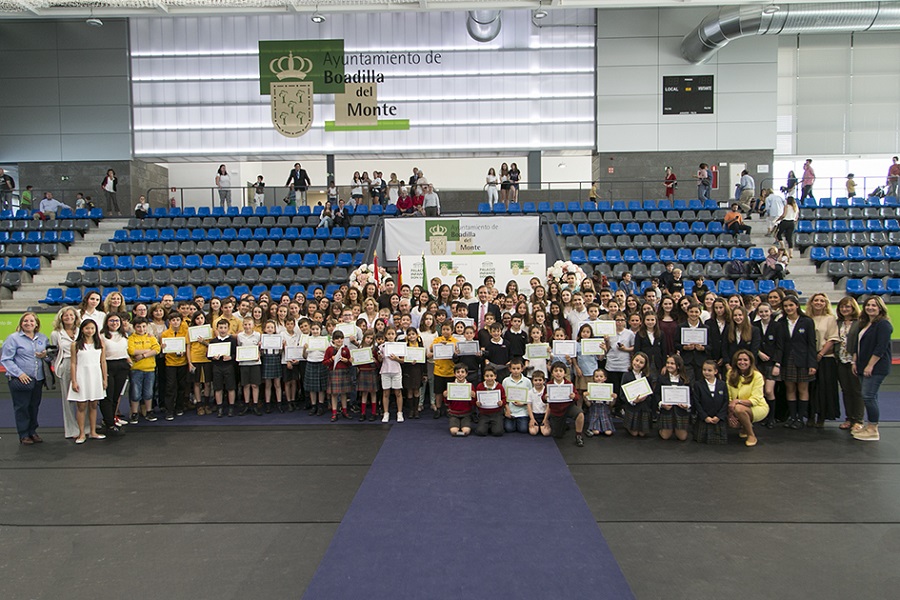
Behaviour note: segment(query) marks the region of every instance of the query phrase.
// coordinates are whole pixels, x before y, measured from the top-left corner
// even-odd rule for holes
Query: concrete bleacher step
[[[825,293],[832,297],[836,292],[835,286],[829,277],[823,273],[819,273],[815,265],[808,259],[808,251],[802,254],[796,247],[793,252],[794,256],[788,269],[789,273],[785,278],[793,281],[802,298],[806,298],[816,293]],[[751,228],[751,241],[754,247],[761,247],[767,252],[769,247],[775,245],[772,236],[766,235],[767,228],[765,219],[757,217],[746,222]]]
[[[38,302],[45,297],[49,288],[60,287],[68,272],[73,271],[83,264],[85,257],[95,255],[99,249],[100,243],[105,242],[112,238],[116,230],[125,227],[126,220],[119,219],[105,219],[97,225],[92,225],[83,238],[77,240],[69,247],[68,252],[62,253],[48,266],[43,266],[41,270],[32,277],[31,281],[23,282],[20,288],[12,294],[12,298],[2,300],[2,307],[4,311],[20,312],[35,307],[43,307]]]

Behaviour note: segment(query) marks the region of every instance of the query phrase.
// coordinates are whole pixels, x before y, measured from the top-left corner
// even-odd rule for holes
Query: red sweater
[[[479,407],[479,414],[492,414],[497,413],[503,410],[507,403],[506,400],[505,392],[501,384],[497,383],[494,388],[488,389],[482,381],[475,387],[476,395],[478,391],[488,391],[499,390],[501,398],[500,405],[496,408],[483,408]]]
[[[574,402],[571,400],[567,402],[556,402],[548,403],[548,411],[553,416],[559,417],[565,415],[569,407]],[[579,394],[577,388],[576,390],[573,385],[573,391],[577,399]],[[566,384],[573,384],[570,380],[566,379],[561,383]],[[551,379],[548,385],[556,384],[556,382]],[[546,393],[546,385],[545,387],[545,395]]]
[[[448,408],[448,413],[453,416],[466,416],[471,414],[474,400],[462,401],[464,400],[448,400],[445,396],[445,401]],[[452,383],[460,383],[455,379]]]
[[[331,345],[326,349],[323,361],[326,367],[330,370],[346,369],[350,367],[350,362],[335,361],[335,355],[338,349],[333,345]],[[342,358],[350,359],[350,352],[348,347],[345,345],[340,348]]]

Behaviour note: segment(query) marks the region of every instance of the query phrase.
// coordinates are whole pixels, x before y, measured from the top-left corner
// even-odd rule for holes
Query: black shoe
[[[787,421],[783,424],[783,427],[789,429],[793,428],[794,423],[796,419],[796,417],[789,417]]]
[[[107,437],[117,437],[125,435],[125,430],[117,426],[105,426],[103,432]]]
[[[232,417],[235,415],[235,411],[233,406],[229,406],[228,411],[228,417]]]
[[[332,413],[331,419],[331,422],[336,422],[338,419],[338,413],[334,412],[336,413]]]
[[[804,429],[805,425],[804,424],[803,419],[798,417],[793,423],[790,427],[795,430],[800,430]]]
[[[283,403],[279,402],[278,404],[277,402],[277,408],[280,413],[284,414],[285,412],[284,406]]]
[[[250,405],[246,404],[244,404],[241,409],[239,413],[240,417],[245,415],[251,410]]]
[[[324,415],[325,409],[324,411],[324,406],[321,404],[319,404],[317,408],[316,415],[316,416],[320,416]]]
[[[441,410],[437,409],[433,411],[433,419],[437,419],[441,417],[440,411]]]
[[[580,435],[576,435],[575,442],[576,446],[581,447],[585,446],[584,445],[584,441],[582,436]]]
[[[310,416],[314,416],[317,414],[317,410],[315,406],[311,406],[308,411],[307,414]]]
[[[287,408],[288,412],[292,413],[297,409],[296,405],[297,404],[293,402],[289,402],[287,406]]]
[[[770,418],[765,422],[765,427],[769,429],[773,429],[774,428],[776,423],[774,418]]]
[[[366,415],[362,413],[361,413],[358,420],[361,422],[366,420]]]
[[[272,408],[270,403],[267,403],[265,408],[265,412],[266,414],[270,414],[272,412]]]
[[[217,409],[217,418],[222,418],[223,416],[223,409],[220,405]]]
[[[374,413],[370,413],[369,417],[368,418],[369,421],[375,421],[376,419],[376,417]]]

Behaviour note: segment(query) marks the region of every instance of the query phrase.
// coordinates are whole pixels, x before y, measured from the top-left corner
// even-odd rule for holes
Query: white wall
[[[617,152],[691,150],[769,149],[775,148],[776,114],[777,39],[773,37],[750,38],[733,42],[721,50],[706,64],[697,66],[687,63],[680,55],[680,40],[712,10],[706,7],[695,9],[631,9],[598,11],[597,46],[597,143],[599,152]],[[668,75],[714,75],[714,115],[662,115],[662,78]]]

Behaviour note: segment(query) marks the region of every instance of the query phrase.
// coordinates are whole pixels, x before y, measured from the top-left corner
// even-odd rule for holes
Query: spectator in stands
[[[783,250],[787,245],[788,253],[788,258],[792,260],[793,240],[793,234],[799,212],[796,202],[793,197],[788,196],[781,216],[776,221],[778,228],[776,234],[776,238],[780,243]]]
[[[320,215],[320,220],[316,228],[330,228],[334,226],[334,215],[332,211],[330,202],[326,202],[325,206]]]
[[[218,169],[215,181],[220,200],[220,206],[223,208],[231,208],[232,204],[230,187],[231,183],[230,176],[227,171],[226,165],[222,164]]]
[[[101,183],[101,188],[104,192],[105,197],[107,204],[107,208],[110,212],[114,211],[117,216],[121,216],[121,212],[117,200],[117,178],[114,169],[109,169]]]
[[[521,173],[516,163],[512,162],[510,166],[509,175],[511,186],[509,196],[510,202],[518,202],[518,193],[520,186]]]
[[[622,278],[618,285],[618,289],[623,290],[627,296],[633,295],[637,293],[637,284],[633,281],[631,272],[627,271],[623,273]]]
[[[751,228],[743,223],[743,216],[740,211],[741,206],[737,201],[731,205],[731,209],[725,216],[724,221],[724,225],[727,231],[734,234],[743,233],[750,233]]]
[[[416,213],[412,198],[408,193],[408,189],[406,187],[402,187],[397,202],[398,214],[401,216],[406,216],[414,214]]]
[[[705,163],[700,163],[698,171],[696,176],[698,184],[698,199],[702,201],[710,199],[711,179],[710,181],[709,166]]]
[[[251,187],[255,188],[254,189],[254,203],[256,207],[264,206],[265,202],[265,184],[263,175],[258,175],[257,180]]]
[[[898,197],[898,191],[900,191],[900,158],[897,156],[892,156],[892,164],[889,169],[886,182],[887,186],[886,195],[889,196]]]
[[[768,254],[761,267],[761,273],[765,279],[776,281],[783,277],[783,271],[778,259],[779,250],[773,246],[768,249]]]
[[[739,206],[749,214],[753,208],[755,192],[755,182],[753,178],[746,169],[741,172],[741,177],[739,185],[740,189],[740,194],[738,200]]]
[[[32,209],[33,190],[33,186],[27,185],[24,191],[21,192],[20,201],[20,208],[28,210]]]
[[[307,192],[308,186],[312,183],[306,170],[302,168],[300,162],[294,164],[293,168],[290,172],[285,184],[289,189],[289,200],[288,204],[292,206],[296,205],[296,195],[298,191],[303,205],[307,205]]]
[[[139,219],[145,219],[149,214],[150,206],[143,194],[139,198],[138,203],[135,205],[134,212],[135,217]]]
[[[328,202],[333,208],[333,220],[334,226],[343,227],[347,227],[349,224],[349,217],[345,208],[345,203],[343,199],[338,199],[336,203],[329,200]]]
[[[770,188],[766,188],[761,191],[761,199],[764,203],[764,212],[766,217],[767,227],[767,235],[774,235],[777,220],[783,212],[785,202],[783,197],[777,194]]]
[[[804,164],[804,169],[802,179],[801,195],[800,200],[801,204],[805,198],[809,197],[815,200],[813,195],[812,188],[816,179],[814,170],[812,166],[812,159],[807,159]]]
[[[852,198],[856,196],[856,184],[853,173],[849,173],[847,176],[847,180],[845,184],[846,185],[847,195],[848,198]]]
[[[795,192],[798,181],[794,171],[790,170],[787,176],[786,186],[784,186],[779,190],[786,196],[791,196],[795,195]]]
[[[7,210],[12,208],[12,194],[16,184],[13,178],[9,175],[5,173],[4,169],[0,168],[0,209]]]
[[[428,184],[425,186],[427,190],[423,199],[423,205],[425,216],[439,216],[441,212],[439,197],[435,190],[433,185]]]
[[[34,215],[35,220],[50,220],[55,219],[58,212],[63,208],[69,208],[71,211],[71,207],[53,198],[52,192],[45,192],[44,197],[39,206],[39,212]]]
[[[674,198],[674,192],[677,185],[677,178],[672,167],[666,165],[665,170],[664,188],[665,186],[665,196],[667,200],[672,201]]]
[[[496,174],[495,168],[491,167],[488,171],[486,177],[486,182],[485,187],[487,195],[487,201],[493,209],[494,204],[499,201],[499,192],[498,188],[499,184],[499,178]]]

